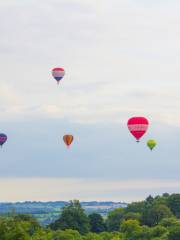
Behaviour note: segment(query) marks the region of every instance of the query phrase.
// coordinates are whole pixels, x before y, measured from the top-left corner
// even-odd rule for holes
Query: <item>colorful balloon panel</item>
[[[7,140],[7,136],[5,134],[1,133],[0,134],[0,146],[2,146]]]
[[[64,134],[63,139],[65,143],[68,147],[70,146],[74,139],[75,138],[71,135],[65,135]]]
[[[57,82],[59,83],[59,81],[63,78],[65,74],[65,70],[62,68],[54,68],[52,71],[52,75]]]
[[[133,117],[129,119],[127,124],[128,128],[131,133],[136,139],[138,142],[139,140],[146,132],[148,128],[149,123],[147,119],[143,117]]]

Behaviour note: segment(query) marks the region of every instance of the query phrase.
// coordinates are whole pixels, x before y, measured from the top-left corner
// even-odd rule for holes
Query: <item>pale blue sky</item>
[[[0,4],[0,14],[3,20],[0,24],[1,33],[0,44],[0,62],[1,66],[0,89],[0,116],[1,122],[0,131],[7,133],[9,139],[0,154],[1,165],[0,172],[1,179],[0,184],[6,184],[9,178],[27,179],[31,180],[41,178],[51,182],[50,178],[54,178],[60,181],[76,179],[84,182],[90,181],[93,187],[95,181],[106,182],[132,181],[137,181],[135,191],[129,191],[128,184],[125,192],[118,188],[111,192],[109,187],[106,193],[98,196],[99,199],[106,199],[135,200],[147,196],[146,184],[139,186],[139,182],[154,181],[161,182],[158,188],[149,189],[149,194],[161,193],[166,191],[165,184],[169,181],[174,181],[166,190],[172,192],[180,192],[180,179],[179,175],[180,167],[179,157],[180,127],[180,99],[179,95],[180,83],[180,50],[179,46],[180,38],[179,24],[180,20],[179,9],[180,5],[178,1],[148,1],[134,0],[114,0],[110,1],[82,0],[48,0],[40,1],[2,0]],[[126,125],[128,118],[135,115],[146,116],[150,121],[149,131],[140,144],[136,144],[135,140],[129,134]],[[51,68],[61,66],[65,68],[66,75],[58,88],[51,76]],[[76,139],[72,147],[68,152],[62,141],[63,133],[72,133]],[[151,153],[145,144],[149,138],[155,138],[158,143],[157,148]],[[67,195],[65,188],[61,199],[68,197],[88,199],[86,195]],[[24,200],[30,196],[18,196],[19,187],[10,200]],[[3,201],[7,199],[10,189],[5,187]],[[58,189],[55,198],[49,195],[49,199],[57,200],[59,196]],[[46,199],[39,195],[33,195],[32,199]],[[91,198],[96,199],[97,191]],[[48,201],[48,190],[46,198]]]

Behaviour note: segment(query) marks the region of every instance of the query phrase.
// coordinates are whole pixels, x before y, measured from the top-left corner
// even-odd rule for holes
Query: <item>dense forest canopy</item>
[[[170,195],[166,193],[161,196],[154,197],[150,196],[143,201],[131,203],[125,208],[117,208],[110,212],[105,219],[100,213],[92,213],[87,215],[78,200],[71,201],[68,205],[64,207],[58,219],[46,227],[41,226],[36,219],[30,215],[20,214],[13,214],[6,216],[1,216],[0,221],[0,240],[180,240],[180,194],[174,194]]]

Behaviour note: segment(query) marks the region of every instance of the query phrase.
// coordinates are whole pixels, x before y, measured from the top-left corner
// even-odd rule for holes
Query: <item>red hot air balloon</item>
[[[139,140],[146,132],[148,128],[149,123],[147,119],[143,117],[134,117],[129,119],[127,124],[128,128],[132,135],[136,138],[137,142],[139,142]]]
[[[1,133],[0,134],[0,144],[1,148],[2,146],[7,140],[7,136],[5,134]]]

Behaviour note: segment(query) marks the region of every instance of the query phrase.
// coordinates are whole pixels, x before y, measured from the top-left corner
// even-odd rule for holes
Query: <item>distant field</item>
[[[63,207],[69,204],[67,203],[69,202],[59,201],[57,202],[30,202],[4,203],[0,203],[0,214],[2,215],[19,213],[26,214],[30,214],[37,218],[39,222],[43,225],[46,225],[52,222],[58,218],[60,214]],[[82,202],[81,204],[84,208],[87,214],[94,212],[97,212],[105,216],[113,209],[120,207],[126,207],[127,205],[126,203],[114,202]]]

